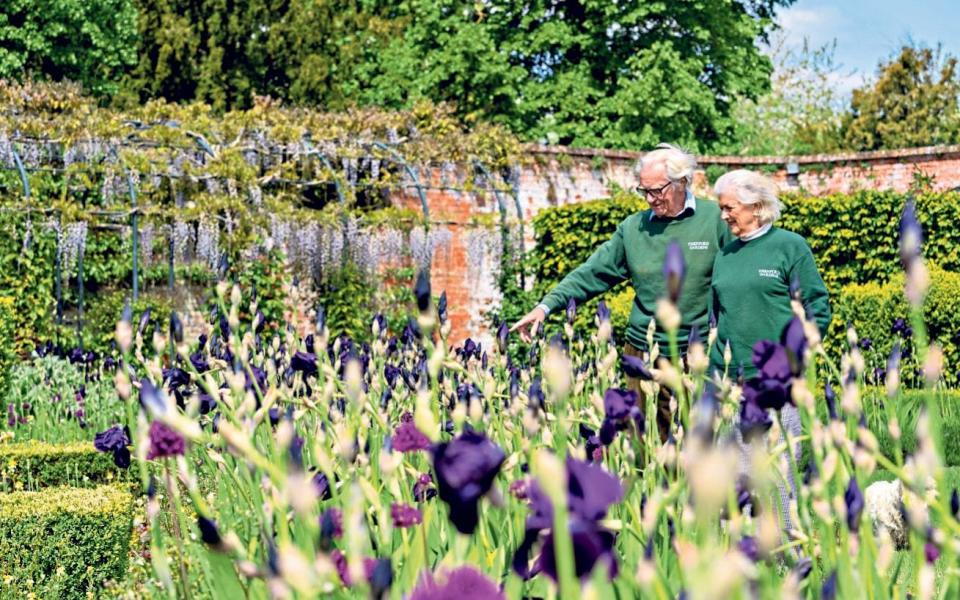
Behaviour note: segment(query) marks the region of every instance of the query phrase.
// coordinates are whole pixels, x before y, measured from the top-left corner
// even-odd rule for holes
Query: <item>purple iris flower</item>
[[[441,324],[446,322],[448,317],[447,296],[445,290],[441,294],[439,298],[437,308],[438,318]]]
[[[803,373],[805,353],[808,345],[803,323],[798,317],[794,316],[784,329],[781,335],[781,343],[786,351],[791,369],[791,373],[795,376],[799,376]]]
[[[407,528],[422,523],[422,513],[415,507],[408,505],[394,502],[391,506],[391,516],[394,528]]]
[[[179,343],[183,343],[183,324],[176,311],[171,311],[169,325],[170,335],[174,342]]]
[[[394,450],[403,453],[412,452],[429,449],[431,444],[429,438],[420,431],[413,422],[405,421],[400,424],[394,432],[392,439],[392,446]]]
[[[150,446],[147,455],[147,459],[150,460],[172,456],[183,455],[185,452],[185,441],[182,436],[159,421],[153,421],[150,426],[149,433]]]
[[[128,447],[131,443],[126,429],[117,425],[95,435],[94,442],[94,447],[101,452],[112,452],[115,465],[125,469],[129,467],[131,463],[131,455]]]
[[[900,255],[902,264],[905,269],[917,258],[920,256],[922,240],[922,229],[917,218],[915,202],[912,198],[909,198],[905,205],[899,225],[900,243]]]
[[[506,600],[506,597],[496,584],[472,566],[464,566],[442,573],[438,580],[432,573],[427,573],[420,578],[419,582],[407,600]]]
[[[502,449],[481,433],[466,431],[449,442],[437,444],[433,448],[433,460],[440,498],[449,505],[450,518],[457,530],[466,534],[472,534],[479,520],[478,505],[480,498],[488,492],[506,457]]]
[[[300,351],[298,351],[291,357],[290,366],[295,372],[302,372],[304,377],[317,375],[318,369],[315,355],[311,353]]]
[[[623,497],[623,489],[618,479],[599,466],[569,458],[566,462],[568,485],[569,530],[574,546],[575,569],[578,577],[584,578],[590,574],[597,563],[604,564],[611,578],[617,574],[617,563],[614,551],[615,535],[599,525],[611,505],[621,501]],[[528,488],[531,512],[526,522],[524,539],[512,558],[513,569],[522,577],[528,579],[541,570],[556,581],[557,575],[553,545],[552,532],[544,541],[540,557],[532,571],[528,564],[529,553],[543,530],[552,529],[553,511],[551,503],[535,481]]]
[[[427,312],[430,307],[431,293],[430,280],[426,270],[420,270],[417,277],[413,290],[419,311],[423,313]]]
[[[643,432],[645,428],[645,418],[643,413],[637,405],[638,394],[632,390],[609,388],[604,395],[604,405],[605,417],[601,425],[599,436],[600,442],[604,445],[610,445],[615,438],[617,432],[628,429],[631,419],[637,428],[638,432]]]
[[[675,240],[671,240],[666,250],[663,266],[663,274],[665,278],[668,296],[673,303],[676,303],[679,299],[682,286],[686,271],[686,263],[679,243]]]
[[[764,379],[760,377],[754,377],[746,382],[743,389],[743,393],[745,402],[752,403],[761,408],[779,410],[787,403],[792,403],[791,386],[775,379]]]
[[[741,402],[739,427],[743,438],[749,440],[766,433],[772,425],[772,420],[769,414],[768,409],[760,407],[755,400],[749,400],[745,397]]]
[[[759,562],[760,558],[760,549],[756,539],[751,536],[743,536],[737,544],[738,549],[754,563]]]
[[[789,381],[792,373],[790,361],[786,348],[780,344],[767,340],[761,340],[754,345],[752,352],[752,362],[757,369],[760,377],[785,382]]]
[[[605,322],[610,320],[611,313],[604,300],[600,300],[597,307],[596,314],[599,322]]]
[[[847,509],[847,520],[848,528],[852,531],[858,531],[861,517],[865,504],[864,498],[855,478],[851,477],[844,495],[844,499]]]
[[[428,473],[423,473],[418,478],[413,487],[413,497],[418,502],[424,502],[431,499],[437,495],[437,491],[433,484],[433,477]]]
[[[200,374],[206,373],[210,369],[207,357],[200,348],[198,351],[191,354],[189,357],[190,362],[194,369]]]
[[[653,376],[646,365],[643,360],[636,356],[624,355],[621,360],[621,365],[626,375],[633,378],[649,381],[653,380]]]
[[[821,594],[820,596],[821,600],[835,600],[837,595],[837,571],[834,569],[824,582],[821,589]]]

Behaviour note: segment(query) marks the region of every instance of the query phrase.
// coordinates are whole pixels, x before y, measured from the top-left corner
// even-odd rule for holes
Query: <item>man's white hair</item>
[[[773,180],[759,173],[744,169],[738,169],[726,173],[718,178],[714,186],[714,192],[718,197],[722,194],[733,194],[742,205],[754,205],[761,225],[775,222],[781,216],[782,204],[778,197],[779,190]]]
[[[653,150],[644,154],[637,162],[634,170],[638,176],[645,167],[662,162],[665,166],[668,179],[673,182],[683,181],[688,185],[692,184],[695,169],[697,165],[695,155],[671,144],[661,143]]]

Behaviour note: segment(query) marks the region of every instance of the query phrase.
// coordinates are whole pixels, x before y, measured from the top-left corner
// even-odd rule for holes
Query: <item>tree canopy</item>
[[[893,58],[879,67],[876,79],[853,91],[850,111],[845,117],[843,127],[844,145],[849,148],[860,150],[874,150],[956,143],[960,138],[960,113],[958,109],[958,96],[960,89],[956,57],[941,55],[940,50],[906,45]]]

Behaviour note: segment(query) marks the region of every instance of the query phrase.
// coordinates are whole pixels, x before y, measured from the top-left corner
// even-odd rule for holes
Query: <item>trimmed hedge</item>
[[[54,445],[42,442],[32,442],[0,444],[0,492],[28,490],[67,485],[78,487],[92,487],[100,484],[128,480],[128,471],[120,469],[114,464],[111,454],[98,452],[89,441]]]
[[[133,496],[120,486],[102,486],[90,489],[58,487],[35,492],[19,492],[0,495],[0,598],[87,598],[89,593],[95,595],[107,580],[121,581],[126,575],[134,509]]]
[[[908,317],[908,308],[904,295],[904,276],[896,275],[886,284],[871,283],[847,285],[832,300],[834,315],[828,342],[842,340],[848,323],[854,326],[861,340],[870,339],[871,347],[863,352],[871,364],[882,368],[898,336],[890,329],[895,319]],[[931,285],[924,307],[924,319],[930,341],[939,343],[944,352],[945,378],[948,384],[953,385],[960,383],[960,316],[960,274],[933,267],[930,269]],[[904,380],[910,379],[909,374],[904,370]],[[904,365],[913,365],[908,359]]]
[[[5,390],[7,385],[9,372],[17,358],[15,346],[16,314],[14,301],[11,297],[0,296],[0,391]]]

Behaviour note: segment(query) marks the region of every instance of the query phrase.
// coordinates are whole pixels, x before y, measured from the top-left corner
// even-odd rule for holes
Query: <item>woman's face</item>
[[[755,205],[746,205],[740,202],[736,195],[730,192],[726,192],[719,195],[719,204],[721,211],[721,219],[725,221],[733,235],[739,237],[746,235],[758,229],[761,225],[757,213],[758,207]]]

